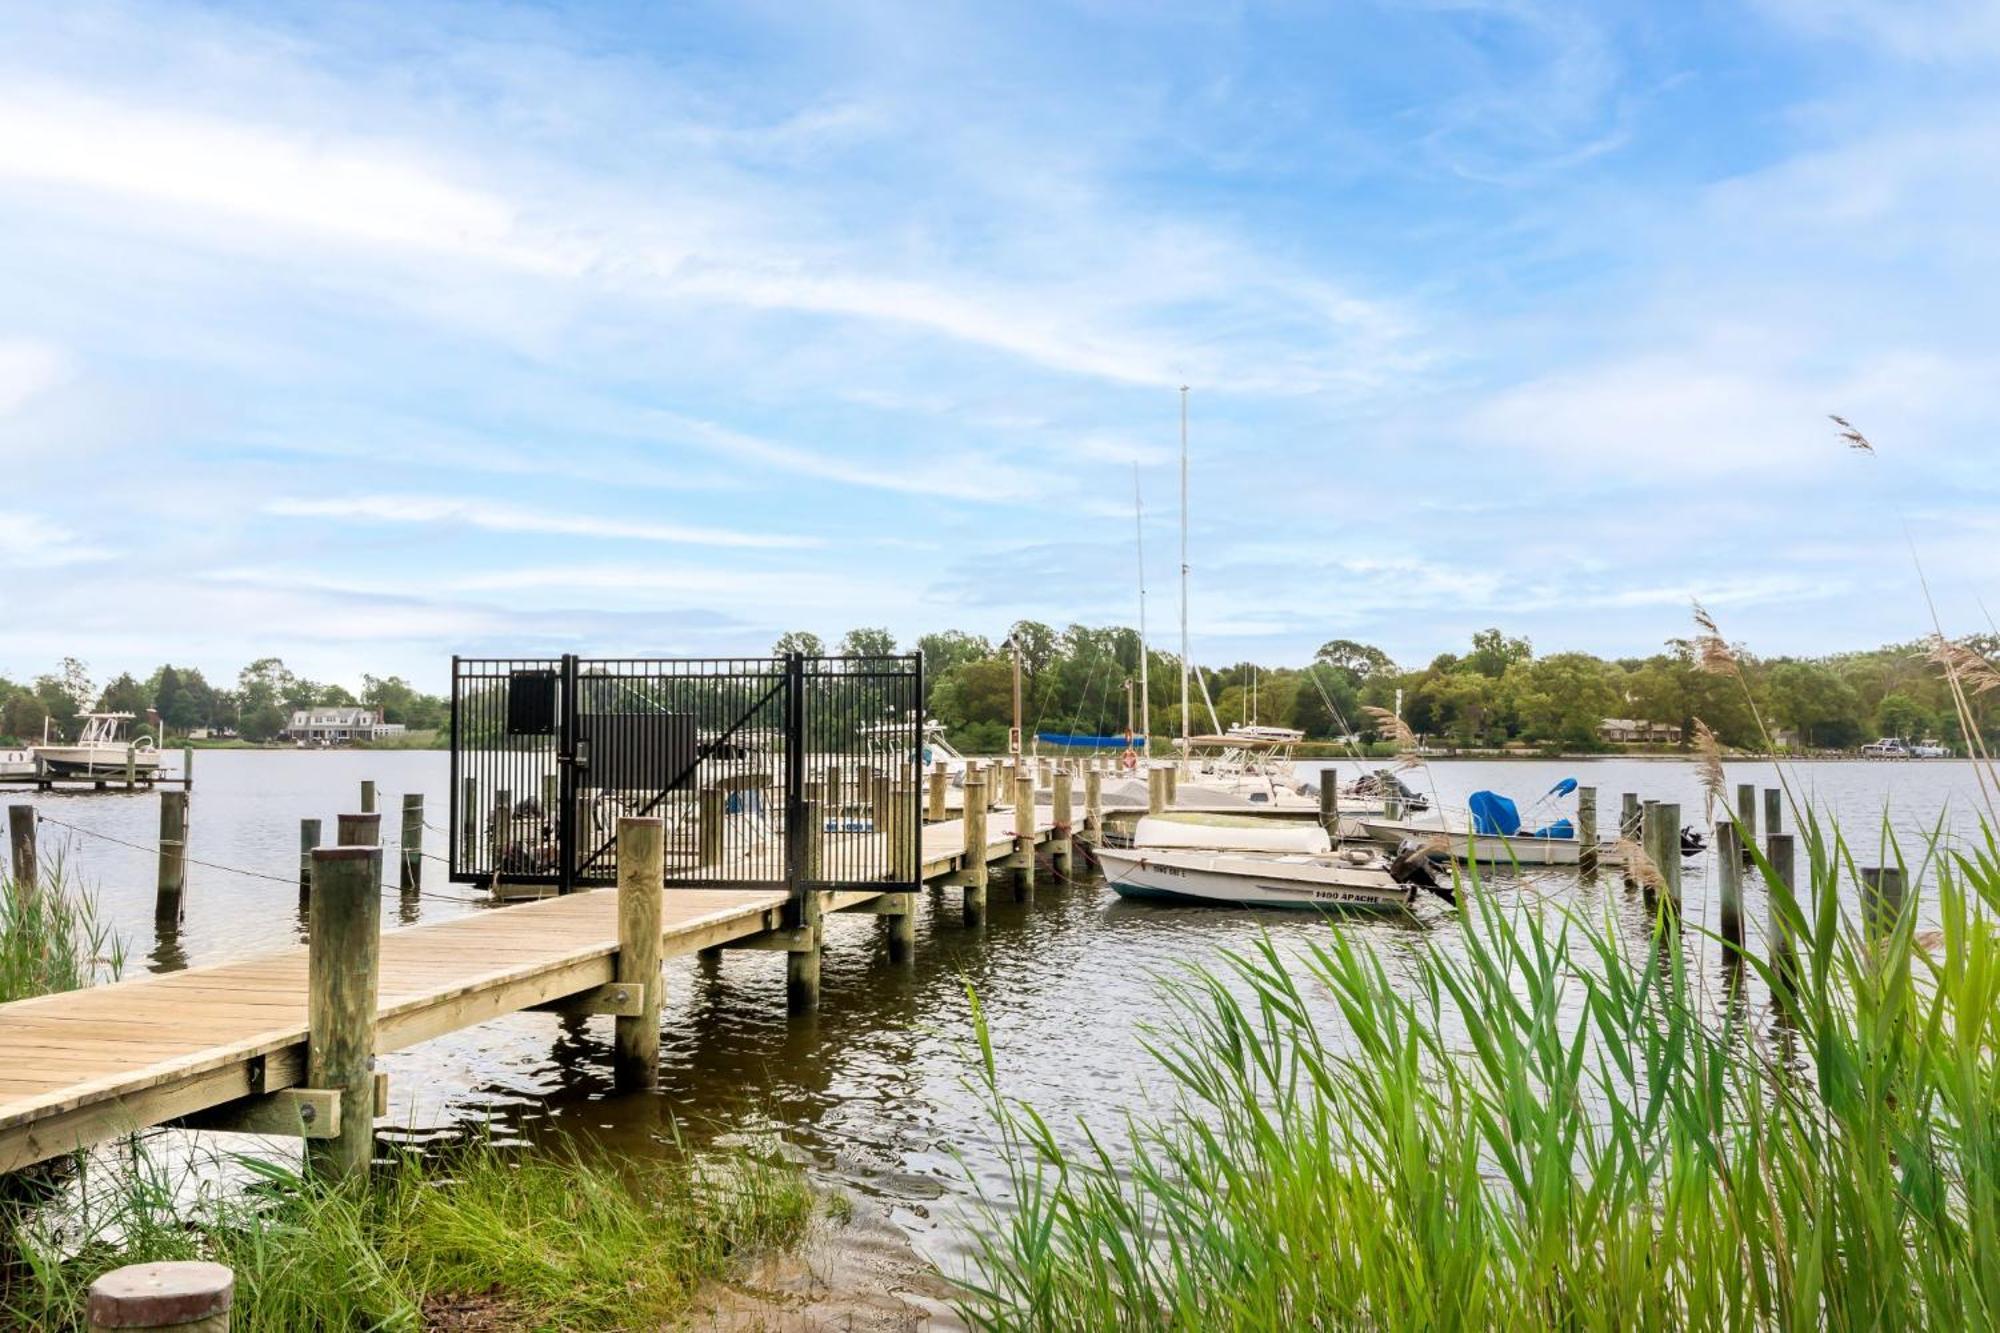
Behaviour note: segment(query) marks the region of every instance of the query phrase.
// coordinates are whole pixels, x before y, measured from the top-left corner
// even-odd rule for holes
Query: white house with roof
[[[377,739],[403,733],[406,729],[403,724],[385,722],[381,710],[364,706],[327,705],[294,710],[283,733],[284,737],[304,746],[330,746]]]

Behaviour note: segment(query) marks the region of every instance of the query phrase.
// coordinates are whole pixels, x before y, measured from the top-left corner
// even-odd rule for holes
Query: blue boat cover
[[[1579,784],[1574,777],[1563,779],[1550,790],[1548,797],[1561,797],[1569,795],[1576,790]]]
[[[1567,818],[1562,818],[1549,825],[1534,831],[1530,836],[1536,838],[1545,838],[1569,840],[1576,838],[1573,822]]]
[[[1036,739],[1046,744],[1076,748],[1124,748],[1127,743],[1125,736],[1097,736],[1065,733],[1037,732]]]
[[[1487,789],[1472,794],[1468,801],[1475,834],[1512,836],[1520,831],[1520,817],[1515,802]]]

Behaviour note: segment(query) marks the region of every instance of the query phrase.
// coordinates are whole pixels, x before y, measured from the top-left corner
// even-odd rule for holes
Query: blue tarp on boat
[[[1472,793],[1467,803],[1472,816],[1474,833],[1484,835],[1514,836],[1520,829],[1520,817],[1516,804],[1510,799],[1488,790]]]
[[[1036,739],[1042,743],[1072,748],[1113,748],[1122,749],[1128,744],[1125,736],[1098,736],[1062,733],[1036,732]]]

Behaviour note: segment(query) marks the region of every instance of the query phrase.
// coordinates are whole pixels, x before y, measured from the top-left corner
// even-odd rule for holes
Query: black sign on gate
[[[922,678],[920,657],[695,659],[592,659],[566,655],[558,659],[453,659],[451,873],[456,882],[550,884],[564,891],[614,882],[617,819],[635,815],[662,817],[667,827],[668,887],[915,886],[919,878]]]

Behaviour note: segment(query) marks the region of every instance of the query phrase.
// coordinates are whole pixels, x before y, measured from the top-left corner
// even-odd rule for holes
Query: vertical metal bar
[[[577,783],[576,760],[577,693],[579,679],[578,658],[573,654],[563,654],[558,692],[559,721],[555,756],[559,777],[559,809],[556,815],[557,848],[556,853],[560,892],[568,893],[580,877],[575,821]]]
[[[784,877],[789,897],[790,924],[795,928],[806,924],[804,901],[807,862],[803,804],[804,732],[804,658],[794,651],[784,658],[785,683],[783,716],[785,773],[784,778]]]
[[[461,829],[460,794],[463,789],[461,778],[461,750],[464,743],[460,697],[462,684],[460,655],[453,654],[451,660],[451,687],[449,703],[450,739],[449,743],[448,828],[450,867],[453,879],[471,869],[464,864],[466,841]]]

